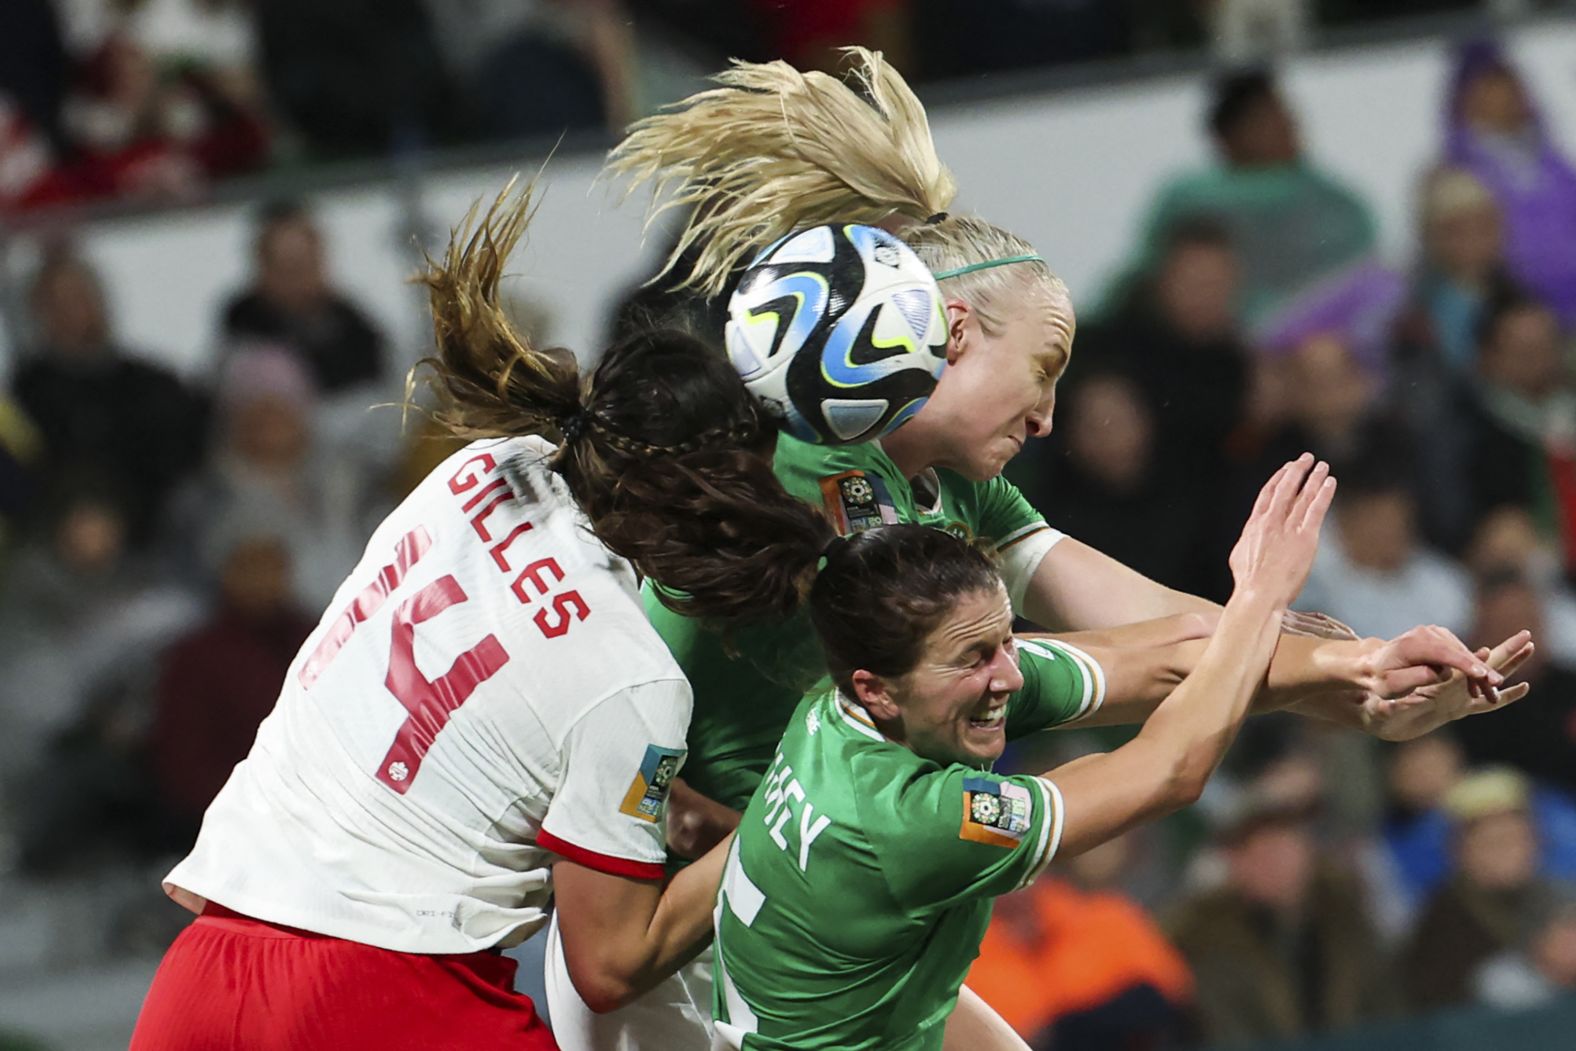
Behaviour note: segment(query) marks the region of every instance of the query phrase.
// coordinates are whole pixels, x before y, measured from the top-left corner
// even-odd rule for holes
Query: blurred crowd
[[[1073,364],[1060,389],[1055,433],[1013,462],[1008,474],[1053,523],[1168,585],[1223,600],[1226,554],[1260,481],[1286,457],[1308,448],[1332,462],[1342,486],[1301,606],[1333,615],[1367,636],[1438,622],[1478,646],[1530,627],[1540,642],[1527,703],[1399,746],[1289,718],[1257,718],[1198,809],[1073,861],[1001,903],[971,984],[1039,1048],[1159,1048],[1283,1038],[1448,1006],[1526,1007],[1576,992],[1576,686],[1576,172],[1510,61],[1490,42],[1460,48],[1434,159],[1417,177],[1413,262],[1401,270],[1379,258],[1371,208],[1302,149],[1294,106],[1265,68],[1220,76],[1203,119],[1216,161],[1159,185],[1131,259],[1100,303],[1082,304]],[[178,854],[272,702],[289,663],[378,519],[452,447],[415,416],[401,439],[367,422],[366,405],[400,398],[404,355],[336,284],[329,247],[307,204],[279,200],[257,211],[251,276],[213,320],[218,358],[198,379],[183,379],[117,338],[97,272],[64,241],[44,251],[25,301],[30,337],[0,398],[0,869],[48,881]],[[9,0],[0,7],[0,210],[114,195],[181,198],[217,177],[302,158],[386,153],[463,139],[619,125],[641,107],[628,56],[638,34],[618,0],[342,0]],[[883,45],[904,68],[939,77],[1213,40],[1305,32],[1308,24],[1469,5],[1403,0],[1381,3],[1001,2],[993,11],[957,0],[650,0],[637,13],[716,64],[722,53],[830,65],[832,41]],[[1057,734],[1012,757],[1030,770],[1112,742],[1109,737]],[[613,311],[610,329],[687,304],[646,287]],[[148,950],[169,930],[108,923],[109,950]],[[964,8],[980,32],[937,47],[937,29]]]
[[[1254,719],[1196,814],[1129,836],[1116,859],[1082,857],[1000,907],[975,990],[1000,996],[1043,1047],[1149,1047],[1287,1038],[1410,1013],[1473,1004],[1517,1009],[1576,992],[1576,651],[1576,393],[1570,366],[1576,323],[1576,168],[1546,132],[1524,82],[1497,47],[1480,41],[1458,49],[1436,161],[1418,175],[1413,264],[1399,271],[1378,261],[1369,207],[1303,152],[1290,103],[1267,72],[1227,75],[1217,83],[1206,122],[1218,161],[1160,186],[1130,268],[1080,325],[1072,367],[1059,388],[1056,430],[1007,469],[1051,522],[1167,584],[1223,600],[1231,587],[1224,560],[1257,487],[1278,463],[1306,448],[1329,460],[1341,484],[1300,608],[1329,612],[1363,635],[1392,636],[1417,623],[1439,623],[1480,647],[1529,626],[1540,640],[1527,703],[1397,746],[1287,716]],[[1053,987],[1033,979],[1033,963],[1072,976]]]
[[[913,80],[955,78],[1135,54],[1207,47],[1233,62],[1305,45],[1316,29],[1424,13],[1479,10],[1514,14],[1557,5],[1563,0],[1133,0],[673,0],[157,0],[7,0],[0,8],[0,214],[110,198],[169,203],[198,198],[217,180],[262,169],[357,157],[397,157],[430,147],[586,131],[606,133],[676,97],[730,57],[789,60],[802,68],[836,68],[838,46],[857,41],[880,49]]]

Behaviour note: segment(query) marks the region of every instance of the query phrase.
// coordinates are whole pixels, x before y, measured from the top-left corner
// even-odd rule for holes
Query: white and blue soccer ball
[[[750,391],[778,418],[785,431],[804,441],[832,445],[864,442],[890,432],[916,414],[931,394],[946,362],[948,326],[940,290],[929,269],[901,239],[876,227],[836,223],[791,234],[762,253],[745,271],[729,301],[726,337],[727,353]]]

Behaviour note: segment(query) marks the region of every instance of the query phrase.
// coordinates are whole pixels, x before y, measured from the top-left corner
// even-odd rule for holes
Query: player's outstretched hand
[[[1371,692],[1363,702],[1363,720],[1367,732],[1388,741],[1404,741],[1414,739],[1455,720],[1498,710],[1525,697],[1530,688],[1526,682],[1503,689],[1473,689],[1467,676],[1457,670],[1445,680],[1419,687],[1403,696],[1387,699]],[[1533,654],[1534,648],[1530,632],[1523,630],[1490,649],[1481,649],[1474,655],[1501,677],[1509,677]]]
[[[1451,632],[1439,626],[1430,625],[1415,628],[1385,643],[1373,654],[1365,685],[1366,692],[1382,699],[1399,698],[1424,687],[1448,681],[1454,672],[1465,676],[1469,690],[1474,696],[1485,695],[1502,684],[1504,676],[1470,650]]]
[[[1320,528],[1337,486],[1327,464],[1306,453],[1283,466],[1263,487],[1229,560],[1237,590],[1261,592],[1278,606],[1288,606],[1302,589],[1316,552]]]

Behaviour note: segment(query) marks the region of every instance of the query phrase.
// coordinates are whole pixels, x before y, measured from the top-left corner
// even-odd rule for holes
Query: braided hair
[[[691,335],[671,330],[640,331],[609,348],[589,375],[582,375],[571,353],[536,349],[498,307],[498,286],[509,254],[524,231],[531,213],[531,187],[516,194],[512,181],[478,222],[476,207],[453,235],[442,262],[430,260],[421,280],[428,287],[438,352],[423,363],[431,369],[441,404],[436,417],[458,436],[489,437],[556,433],[561,442],[550,466],[562,476],[600,541],[658,583],[662,601],[685,614],[734,620],[787,614],[799,606],[808,591],[820,553],[836,531],[818,511],[788,494],[770,469],[776,429],[727,360]]]

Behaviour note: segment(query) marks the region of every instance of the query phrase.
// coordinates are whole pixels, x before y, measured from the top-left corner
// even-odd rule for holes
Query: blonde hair
[[[975,217],[946,214],[956,194],[956,184],[936,153],[924,107],[901,76],[876,52],[853,46],[843,50],[854,60],[853,79],[860,92],[824,72],[800,72],[781,60],[763,64],[738,62],[715,78],[717,85],[636,123],[609,156],[608,168],[634,185],[652,183],[655,201],[648,224],[669,209],[688,208],[689,214],[667,266],[672,267],[692,246],[699,249],[693,269],[679,282],[714,296],[724,288],[730,273],[748,255],[798,229],[834,222],[881,224],[897,218],[909,221],[897,232],[935,273],[1035,251],[1025,240]],[[987,328],[999,326],[1002,312],[991,307],[1021,294],[1030,277],[1065,296],[1065,288],[1041,260],[949,277],[948,291],[971,303]]]
[[[1460,168],[1441,166],[1427,173],[1421,183],[1419,195],[1419,211],[1422,224],[1426,227],[1459,214],[1487,207],[1497,208],[1492,192],[1471,171]]]

